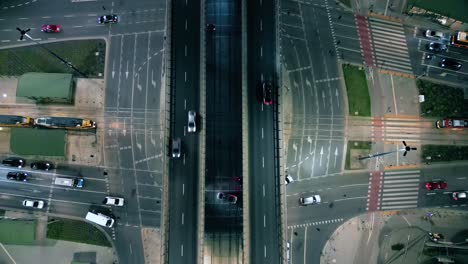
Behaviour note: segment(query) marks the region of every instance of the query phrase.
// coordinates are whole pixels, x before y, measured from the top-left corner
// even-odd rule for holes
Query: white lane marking
[[[263,165],[265,165],[264,161],[264,157],[262,157],[262,165],[263,169],[265,166]]]
[[[264,219],[263,223],[264,221],[264,227],[266,227],[266,216],[264,213],[263,221]]]
[[[182,194],[184,197],[185,191],[185,184],[182,184]]]
[[[185,255],[184,254],[183,243],[181,246],[181,256]]]
[[[129,247],[130,254],[133,254],[132,248],[132,244],[130,242]]]
[[[262,139],[264,138],[264,131],[263,126],[261,131]]]
[[[7,250],[4,246],[3,243],[0,243],[0,245],[4,251],[8,256],[14,264],[17,264]]]
[[[263,46],[261,46],[260,49],[260,54],[262,58],[263,56]]]
[[[263,184],[262,186],[263,196],[264,198],[266,194],[265,191],[265,185]]]
[[[184,225],[184,213],[182,213],[181,218],[182,225]]]

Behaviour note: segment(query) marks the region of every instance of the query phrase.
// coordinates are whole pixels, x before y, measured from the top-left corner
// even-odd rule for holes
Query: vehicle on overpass
[[[33,125],[33,119],[29,117],[22,116],[8,115],[0,115],[0,126],[3,127],[32,127]]]
[[[40,117],[35,119],[34,120],[34,126],[38,127],[47,128],[67,129],[72,130],[79,130],[96,129],[96,122],[88,119],[75,118],[67,117]]]
[[[451,36],[450,43],[453,46],[461,48],[467,48],[468,50],[468,32],[458,31],[456,33]]]
[[[446,119],[438,120],[436,122],[436,127],[439,128],[468,128],[468,119],[454,119],[444,118]]]
[[[76,188],[81,188],[83,187],[84,179],[82,178],[76,178],[60,177],[56,177],[54,181],[54,184],[57,185]]]

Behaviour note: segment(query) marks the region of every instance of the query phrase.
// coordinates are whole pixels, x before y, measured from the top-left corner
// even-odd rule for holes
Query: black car
[[[98,23],[100,24],[113,23],[117,23],[118,21],[118,16],[116,15],[104,15],[99,17],[98,18]]]
[[[26,161],[24,159],[16,157],[11,157],[4,159],[2,162],[3,165],[8,166],[21,168],[25,165]]]
[[[440,43],[436,42],[432,42],[428,45],[428,49],[435,52],[443,52],[447,50],[447,45]]]
[[[35,161],[37,162],[32,162],[30,165],[31,169],[39,170],[43,170],[47,171],[51,169],[52,169],[52,164],[48,162],[44,161]]]
[[[263,104],[267,105],[271,105],[272,103],[272,83],[268,81],[264,82],[263,82],[262,86],[262,90]]]
[[[7,177],[8,180],[22,181],[25,182],[28,180],[28,173],[24,172],[16,171],[14,172],[8,172]]]
[[[448,58],[445,58],[441,60],[440,66],[444,68],[447,68],[453,70],[460,70],[462,66],[462,63],[452,59]]]

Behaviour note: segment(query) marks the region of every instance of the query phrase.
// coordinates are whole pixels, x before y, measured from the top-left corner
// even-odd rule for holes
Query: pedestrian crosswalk
[[[420,188],[420,170],[406,170],[402,171],[385,171],[383,177],[382,182],[380,202],[380,210],[391,210],[398,209],[413,208],[417,207],[418,201],[418,193]]]
[[[385,20],[373,17],[369,17],[369,25],[371,41],[373,49],[373,57],[374,63],[378,68],[386,70],[406,73],[411,74],[413,73],[411,62],[408,51],[407,43],[403,26],[402,24],[398,22]]]

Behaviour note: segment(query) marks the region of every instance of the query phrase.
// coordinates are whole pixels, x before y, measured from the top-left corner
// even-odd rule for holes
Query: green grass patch
[[[345,165],[345,169],[347,170],[351,170],[351,149],[363,149],[368,150],[369,153],[370,151],[372,146],[372,142],[370,141],[348,141],[347,148],[346,158]]]
[[[452,18],[466,22],[468,22],[468,1],[464,0],[436,1],[438,0],[408,0],[407,5],[407,9],[411,9],[413,6],[417,7],[433,12]]]
[[[98,229],[91,224],[86,222],[82,221],[67,219],[56,218],[54,219],[50,219],[47,229],[47,238],[59,240],[64,240],[96,245],[102,246],[111,247],[111,245],[106,236]]]
[[[422,156],[425,162],[438,162],[447,161],[464,160],[468,160],[468,146],[456,146],[434,145],[422,145]]]
[[[22,128],[11,128],[10,141],[11,151],[16,154],[21,155],[53,156],[58,157],[56,156],[64,157],[65,153],[65,130],[55,129]]]
[[[364,70],[360,67],[352,65],[346,64],[343,67],[344,76],[345,80],[348,99],[349,111],[349,115],[358,116],[371,116],[371,105],[370,98],[368,90],[367,82]]]
[[[14,220],[4,219],[0,221],[0,242],[4,244],[19,245],[30,245],[34,244],[35,240],[35,233],[36,221],[28,221]]]
[[[445,117],[464,116],[468,116],[468,100],[464,100],[464,94],[462,89],[418,79],[416,83],[420,94],[425,95],[425,102],[421,103],[421,115],[431,117]]]
[[[77,76],[77,73],[39,45],[1,50],[0,51],[0,76],[4,75],[9,76],[17,76],[29,72],[62,73],[70,73]],[[97,77],[99,73],[104,73],[105,50],[105,42],[102,40],[75,40],[73,41],[68,41],[44,44],[42,45],[73,65],[80,71],[92,78]],[[100,53],[96,57],[96,52]]]

